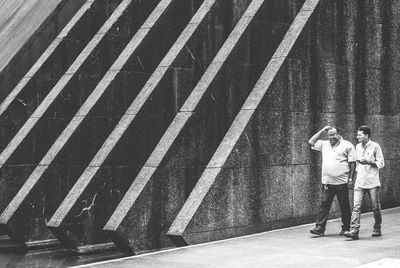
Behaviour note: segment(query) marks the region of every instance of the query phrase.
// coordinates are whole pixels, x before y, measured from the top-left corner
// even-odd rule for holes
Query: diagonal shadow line
[[[87,0],[84,5],[80,8],[74,16],[63,29],[53,41],[45,51],[44,51],[36,62],[15,87],[3,101],[0,105],[0,116],[3,114],[20,92],[28,83],[32,78],[39,70],[60,44],[67,36],[71,30],[77,23],[84,14],[90,9],[92,5],[95,0]]]
[[[0,216],[0,224],[7,225],[10,220],[30,193],[45,171],[80,124],[102,95],[113,80],[119,71],[126,63],[131,55],[141,43],[156,22],[172,1],[173,0],[162,0],[157,6],[125,48],[115,62],[110,68],[79,110],[39,163],[21,188]],[[124,0],[117,8],[99,31],[95,38],[97,37],[96,41],[88,45],[80,55],[87,56],[94,47],[123,13],[132,0]],[[38,120],[48,106],[46,105],[40,105],[30,120]],[[46,98],[42,103],[48,98],[54,100],[59,91],[54,89]],[[67,72],[68,73],[72,69],[76,71],[79,68],[78,63],[79,55],[78,58]],[[62,82],[63,86],[66,83]]]
[[[115,232],[121,224],[123,220],[136,201],[142,191],[149,181],[175,140],[186,124],[209,87],[219,72],[245,31],[253,20],[257,12],[263,4],[264,0],[253,0],[248,7],[213,60],[180,110],[160,140],[145,164],[133,182],[131,186],[104,228],[108,232]]]
[[[185,46],[188,41],[210,10],[217,0],[205,0],[194,15],[186,27],[182,32],[151,76],[143,87],[138,95],[127,110],[117,125],[94,157],[91,162],[77,181],[50,220],[47,224],[52,230],[61,229],[61,226],[67,215],[91,181],[97,171],[103,163],[111,151],[113,149],[136,116],[139,111],[144,105],[146,101],[157,86],[166,73],[168,69]]]
[[[242,107],[223,139],[206,168],[178,215],[173,222],[167,234],[171,237],[184,239],[183,235],[208,192],[214,183],[218,175],[222,169],[227,159],[261,101],[286,58],[293,47],[297,39],[319,2],[319,0],[306,0],[284,37],[282,41],[248,97]]]

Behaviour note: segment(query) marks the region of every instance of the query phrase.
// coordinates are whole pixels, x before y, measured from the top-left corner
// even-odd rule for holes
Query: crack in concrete
[[[16,99],[26,107],[28,105],[21,99],[18,98]]]
[[[88,211],[89,216],[90,215],[90,211],[93,207],[95,203],[96,197],[97,199],[98,192],[96,193],[95,194],[90,205],[86,207],[84,207],[80,213],[76,216],[74,217],[79,217],[86,211]]]

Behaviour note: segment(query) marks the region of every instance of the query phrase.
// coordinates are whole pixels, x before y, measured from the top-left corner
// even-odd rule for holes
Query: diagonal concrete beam
[[[272,58],[251,92],[216,151],[196,185],[167,233],[178,246],[188,244],[185,240],[185,232],[205,197],[213,185],[218,175],[221,171],[227,159],[264,96],[289,53],[293,47],[297,39],[319,2],[319,0],[306,0],[287,32]]]
[[[24,184],[0,216],[0,226],[6,225],[10,236],[20,243],[25,243],[25,238],[18,234],[16,224],[12,222],[12,218],[38,182],[43,174],[72,135],[105,91],[132,54],[141,43],[153,26],[173,0],[162,0],[134,36],[88,98],[70,122],[45,155]],[[90,54],[111,27],[123,13],[133,0],[124,0],[117,8],[91,41],[81,53],[65,74],[28,120],[16,137],[3,152],[0,157],[0,167],[29,131],[40,118],[72,76],[78,69],[80,65]]]
[[[0,153],[0,169],[14,152],[28,134],[47,110],[74,75],[85,60],[87,59],[109,30],[123,13],[125,9],[129,6],[132,0],[123,0],[113,13],[94,36],[60,79],[25,123],[3,151]],[[25,84],[25,78],[21,81]],[[12,99],[16,97],[13,93]]]
[[[196,86],[160,140],[145,164],[113,214],[104,228],[120,248],[126,249],[127,242],[123,243],[123,233],[119,233],[118,231],[124,219],[134,205],[142,191],[150,181],[154,173],[159,166],[164,157],[194,112],[210,85],[212,83],[224,64],[255,16],[265,0],[253,0],[248,7],[235,27],[232,31]]]
[[[95,0],[87,0],[85,3],[78,11],[69,22],[63,29],[49,46],[43,53],[31,68],[25,75],[17,85],[9,94],[0,105],[0,117],[17,96],[20,92],[28,83],[31,79],[38,71],[52,54],[72,29],[86,12],[90,9],[92,5]]]
[[[74,240],[71,231],[62,226],[68,214],[89,184],[98,170],[101,166],[111,151],[116,145],[122,136],[155,89],[177,57],[183,49],[200,24],[211,9],[217,0],[205,0],[199,8],[188,24],[172,46],[159,65],[148,80],[138,95],[127,110],[113,131],[109,136],[83,173],[80,177],[50,220],[46,225],[53,231],[62,236],[67,240],[68,245],[73,245]]]

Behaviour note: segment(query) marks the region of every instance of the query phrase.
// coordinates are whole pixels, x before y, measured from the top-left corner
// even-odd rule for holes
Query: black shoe
[[[322,236],[324,236],[324,231],[323,231],[320,229],[313,228],[315,229],[311,229],[310,232],[311,233],[315,235]]]
[[[359,240],[359,236],[358,233],[356,233],[349,231],[345,231],[344,234],[344,236],[348,238],[352,238],[354,240]]]
[[[341,230],[339,234],[340,236],[344,236],[344,235],[346,231],[347,230]]]
[[[372,237],[377,237],[382,236],[381,231],[382,230],[374,229],[372,233]]]

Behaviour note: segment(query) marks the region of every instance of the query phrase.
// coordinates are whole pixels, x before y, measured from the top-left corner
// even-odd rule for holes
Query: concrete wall
[[[387,165],[382,171],[382,206],[386,208],[400,205],[400,184],[396,178],[399,173],[400,109],[399,81],[397,77],[400,61],[399,31],[400,23],[400,1],[322,0],[305,28],[232,152],[213,186],[206,196],[189,227],[193,242],[218,239],[314,221],[319,203],[320,171],[321,156],[310,150],[306,141],[323,126],[329,124],[345,128],[345,138],[355,143],[356,126],[366,123],[372,127],[374,140],[381,144]],[[171,223],[184,203],[285,33],[304,1],[300,0],[266,0],[263,7],[230,56],[187,125],[175,142],[123,226],[123,231],[129,236],[132,248],[137,251],[166,247],[172,245],[165,235]],[[71,212],[67,225],[77,234],[81,245],[108,242],[101,229],[175,115],[250,1],[221,0],[171,68],[94,178],[93,182]],[[61,151],[27,201],[17,219],[25,222],[24,230],[30,240],[43,239],[44,224],[53,214],[64,197],[92,158],[189,20],[195,8],[203,1],[192,1],[186,7],[187,15],[171,10],[171,15],[144,44],[131,58],[107,91]],[[1,200],[0,208],[4,208],[93,89],[134,33],[127,13],[110,32],[87,61],[83,62],[78,73],[0,171]],[[4,149],[12,135],[9,129],[17,130],[40,102],[33,102],[33,97],[27,93],[26,100],[32,102],[32,108],[15,115],[10,108],[8,119],[4,119],[11,127],[3,128],[1,145]],[[109,3],[99,4],[101,24],[119,1],[114,1],[110,8]],[[53,84],[59,79],[51,76],[56,69],[48,67],[40,73],[43,80]],[[331,214],[337,217],[338,207],[335,202]],[[55,61],[53,66],[69,67]],[[66,45],[67,50],[76,47]]]
[[[0,3],[0,68],[0,100],[1,102],[25,74],[68,22],[86,0],[52,0],[46,1],[34,0],[30,1],[16,0],[2,0]]]
[[[335,125],[344,129],[344,137],[354,143],[357,127],[363,124],[369,124],[373,130],[372,139],[381,144],[387,165],[381,171],[381,201],[383,209],[400,205],[400,196],[398,179],[400,156],[398,145],[400,141],[398,72],[399,54],[399,27],[400,3],[395,1],[321,1],[317,10],[296,43],[294,49],[290,54],[232,152],[217,179],[188,228],[191,242],[212,240],[303,223],[313,222],[317,215],[319,203],[321,158],[320,154],[309,149],[307,142],[310,137],[325,125]],[[333,217],[339,216],[339,208],[336,201],[331,210]],[[364,203],[364,212],[370,208]]]

